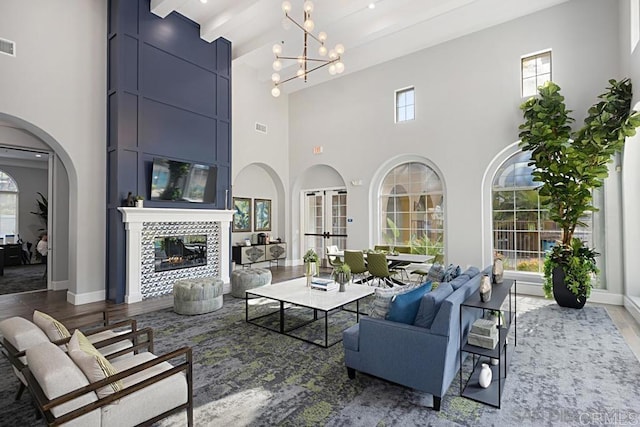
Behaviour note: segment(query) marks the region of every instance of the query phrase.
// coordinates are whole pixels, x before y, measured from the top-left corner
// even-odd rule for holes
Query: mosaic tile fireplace
[[[230,240],[229,229],[233,211],[221,210],[139,208],[118,208],[122,213],[127,235],[127,262],[125,303],[132,303],[153,297],[170,294],[175,281],[180,279],[213,276],[220,277],[225,284],[225,292],[229,291]],[[156,268],[163,263],[166,268]]]

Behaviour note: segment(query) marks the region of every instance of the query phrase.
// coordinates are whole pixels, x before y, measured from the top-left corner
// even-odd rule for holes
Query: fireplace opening
[[[207,259],[206,253],[207,243],[207,235],[183,235],[181,236],[159,236],[154,239],[155,259],[155,271],[158,272],[207,265]]]

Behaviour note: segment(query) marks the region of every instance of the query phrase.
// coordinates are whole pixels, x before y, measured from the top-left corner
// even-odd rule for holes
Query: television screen
[[[217,167],[193,163],[184,162],[158,158],[154,158],[153,163],[151,186],[151,200],[178,201],[205,203],[215,203],[216,193]]]

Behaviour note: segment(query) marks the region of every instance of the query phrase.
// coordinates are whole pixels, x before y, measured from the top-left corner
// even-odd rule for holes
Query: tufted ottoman
[[[245,298],[245,291],[258,287],[270,284],[272,278],[271,271],[267,269],[237,269],[232,272],[231,277],[231,295],[238,298]]]
[[[179,314],[191,315],[207,313],[221,308],[223,304],[223,281],[216,277],[199,277],[201,278],[184,279],[176,281],[173,286],[174,304],[174,311]]]

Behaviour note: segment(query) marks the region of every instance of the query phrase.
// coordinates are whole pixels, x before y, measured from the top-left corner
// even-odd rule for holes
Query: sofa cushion
[[[454,292],[455,291],[465,284],[470,278],[467,274],[462,274],[457,277],[451,281],[449,282],[453,288]]]
[[[40,386],[48,399],[53,399],[80,388],[89,385],[89,381],[76,364],[57,346],[49,341],[26,349],[26,354],[29,370]],[[53,415],[58,417],[97,400],[95,393],[90,392],[70,401],[52,408]],[[100,425],[100,410],[98,409],[64,425],[81,426],[93,426]]]
[[[447,298],[453,291],[453,287],[448,283],[441,283],[437,289],[424,295],[421,299],[418,311],[415,317],[414,325],[426,328],[430,328],[443,300]]]
[[[429,280],[433,282],[442,282],[444,278],[445,271],[445,267],[442,265],[438,263],[434,263],[430,268],[427,275],[427,280]]]
[[[51,341],[54,341],[70,337],[71,335],[65,326],[61,323],[49,315],[36,310],[35,310],[33,314],[33,321],[36,325],[42,329]]]
[[[473,278],[476,275],[480,273],[480,269],[474,266],[471,266],[467,268],[462,274],[465,274],[469,276],[469,278]]]
[[[358,340],[359,332],[359,322],[358,324],[353,325],[347,329],[343,333],[343,347],[350,350],[357,351],[359,350],[359,338]]]
[[[32,346],[45,342],[51,342],[42,329],[30,321],[21,317],[11,317],[0,322],[0,332],[5,339],[19,351],[23,351]],[[26,363],[26,357],[19,358],[23,363]]]
[[[431,290],[431,282],[425,282],[423,285],[408,292],[396,295],[392,297],[388,313],[386,317],[387,320],[407,324],[413,324],[421,302],[423,295]]]
[[[103,356],[79,330],[76,330],[68,343],[68,354],[84,373],[92,384],[107,377],[118,373],[117,369]],[[111,383],[107,386],[101,388],[96,391],[99,398],[112,394],[124,388],[123,382],[120,380]]]
[[[370,311],[369,316],[373,318],[385,319],[388,313],[391,300],[395,295],[403,294],[423,285],[424,284],[409,284],[404,286],[395,286],[391,288],[376,288],[375,291],[374,298],[370,305]]]
[[[461,274],[461,269],[459,265],[449,264],[446,269],[443,277],[443,281],[448,282],[452,281],[453,280]]]

